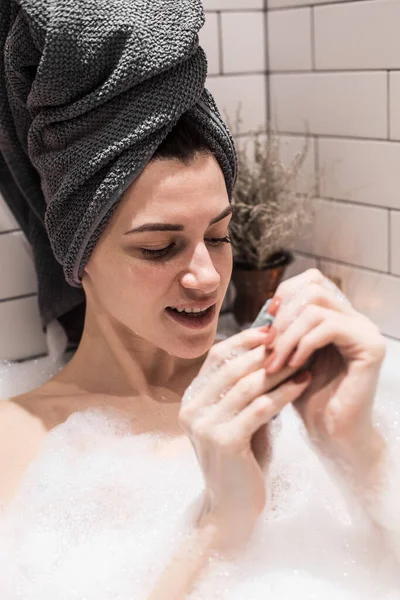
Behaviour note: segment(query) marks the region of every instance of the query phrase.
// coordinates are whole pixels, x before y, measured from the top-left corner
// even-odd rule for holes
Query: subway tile
[[[400,71],[396,71],[389,74],[390,104],[390,115],[389,119],[390,125],[390,139],[400,140],[400,113],[399,109],[400,103]]]
[[[390,275],[377,273],[326,261],[321,261],[320,268],[325,275],[339,277],[343,284],[343,290],[351,301],[355,309],[369,317],[375,323],[379,326],[383,334],[400,338],[400,278]]]
[[[303,136],[297,136],[279,135],[280,147],[280,157],[282,162],[286,167],[290,167],[295,159],[303,150],[305,144],[307,144],[307,153],[300,171],[294,182],[294,189],[300,193],[311,194],[315,184],[315,139],[309,136],[308,140]]]
[[[265,71],[265,16],[263,12],[233,13],[222,13],[221,17],[222,21],[223,73],[261,72]]]
[[[206,11],[221,10],[244,9],[260,9],[260,10],[264,8],[264,0],[203,0],[203,5]]]
[[[371,0],[373,1],[353,2],[316,7],[314,22],[316,69],[391,69],[400,67],[400,37],[398,31],[398,24],[400,20],[400,0]]]
[[[300,70],[311,70],[312,66],[311,53],[311,8],[303,8],[301,9],[279,11],[270,11],[268,14],[268,37],[269,67],[271,71]]]
[[[218,74],[220,71],[220,52],[219,43],[218,20],[218,15],[215,13],[209,13],[206,17],[206,21],[204,26],[201,30],[199,36],[200,44],[206,53],[208,61],[208,74]]]
[[[391,241],[390,256],[391,260],[390,261],[390,272],[396,275],[400,275],[400,212],[395,211],[391,211],[390,216],[390,243]]]
[[[387,134],[387,87],[386,72],[346,73],[272,74],[270,78],[272,123],[278,130],[289,133],[304,132],[307,126],[310,133],[319,134],[383,138]]]
[[[36,277],[32,259],[26,239],[22,232],[0,234],[0,299],[4,299],[35,292],[37,288]]]
[[[276,134],[279,146],[277,158],[281,162],[288,168],[291,168],[296,157],[302,152],[304,144],[308,143],[308,147],[306,156],[303,165],[293,183],[293,188],[297,193],[310,194],[315,184],[314,153],[315,142],[313,138],[308,138],[308,142],[304,136],[294,136],[280,135]],[[254,160],[254,143],[255,137],[250,135],[246,135],[236,139],[236,145],[246,151],[247,159],[251,164]],[[262,133],[259,138],[261,144],[267,144],[267,135]]]
[[[299,6],[324,4],[332,2],[332,0],[268,0],[268,7],[269,9],[289,7],[294,7]],[[337,2],[346,2],[349,0],[334,0]]]
[[[10,301],[0,302],[0,321],[1,325],[0,348],[0,360],[17,360],[27,358],[47,352],[47,347],[45,337],[42,331],[37,301],[37,296]]]
[[[296,249],[304,252],[311,253],[324,258],[335,260],[354,265],[382,271],[388,271],[388,252],[387,248],[388,232],[388,217],[387,210],[383,209],[327,200],[315,199],[312,223],[303,239],[296,243]],[[373,243],[370,242],[373,235]]]
[[[393,142],[362,140],[328,139],[319,138],[318,143],[321,195],[339,199],[400,209],[400,143]]]
[[[12,214],[1,194],[0,195],[0,232],[20,228],[16,220]]]
[[[241,75],[239,76],[234,76],[212,77],[207,79],[207,87],[214,96],[223,117],[226,118],[226,112],[231,123],[235,124],[237,111],[241,103],[241,115],[242,121],[241,134],[266,128],[266,90],[265,75]]]
[[[311,268],[317,268],[318,263],[316,259],[312,257],[306,257],[294,252],[295,259],[293,263],[288,267],[285,273],[284,280],[285,280],[300,274],[307,270]]]

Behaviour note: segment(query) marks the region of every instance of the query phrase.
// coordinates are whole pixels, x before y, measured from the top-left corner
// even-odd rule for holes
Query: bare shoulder
[[[41,420],[33,413],[27,409],[27,395],[6,400],[0,400],[0,505],[4,504],[11,500],[17,491],[24,474],[29,465],[39,453],[48,432]]]

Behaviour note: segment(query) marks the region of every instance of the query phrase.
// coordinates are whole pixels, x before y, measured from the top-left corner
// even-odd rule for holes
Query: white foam
[[[64,423],[50,432],[40,455],[28,470],[16,499],[2,510],[0,521],[0,599],[9,600],[147,600],[154,583],[188,534],[204,484],[194,451],[182,456],[161,457],[153,452],[158,439],[149,435],[132,436],[120,415],[91,410],[73,415]],[[238,560],[228,563],[213,562],[190,596],[191,600],[225,599],[278,600],[400,600],[399,564],[396,560],[396,546],[400,541],[399,518],[397,513],[400,472],[390,471],[388,490],[375,515],[389,533],[385,536],[357,509],[357,503],[348,504],[308,444],[294,411],[289,406],[273,425],[274,453],[269,476],[270,502],[247,549]],[[393,463],[400,463],[400,425],[397,381],[389,360],[384,369],[377,404],[376,420],[390,445]]]

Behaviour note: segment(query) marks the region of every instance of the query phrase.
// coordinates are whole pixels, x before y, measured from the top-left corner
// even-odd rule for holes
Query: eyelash
[[[151,250],[142,248],[141,251],[143,255],[150,258],[154,260],[164,257],[170,253],[174,249],[175,245],[174,242],[167,247],[162,249],[156,250]],[[206,238],[206,241],[214,244],[214,247],[218,247],[224,243],[231,244],[231,239],[227,236],[223,238]]]

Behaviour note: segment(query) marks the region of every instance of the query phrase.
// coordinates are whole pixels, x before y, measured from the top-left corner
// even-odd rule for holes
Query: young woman
[[[290,402],[300,414],[315,449],[337,467],[349,487],[366,500],[380,484],[385,466],[386,445],[371,419],[380,368],[385,354],[385,343],[377,327],[357,311],[318,270],[310,270],[279,285],[272,311],[277,315],[273,328],[247,330],[214,345],[219,312],[230,280],[233,260],[228,231],[232,214],[223,173],[210,148],[189,119],[183,116],[139,177],[129,186],[90,256],[82,278],[87,304],[85,327],[80,346],[67,367],[38,389],[0,404],[0,433],[1,499],[4,504],[11,502],[29,465],[36,459],[50,430],[66,421],[72,413],[94,407],[119,410],[130,421],[132,434],[161,434],[158,453],[187,453],[194,448],[204,479],[204,491],[190,544],[191,552],[183,545],[153,589],[150,599],[184,599],[216,550],[223,555],[242,549],[253,533],[268,495],[269,423]],[[315,352],[315,358],[307,370],[300,371]]]

